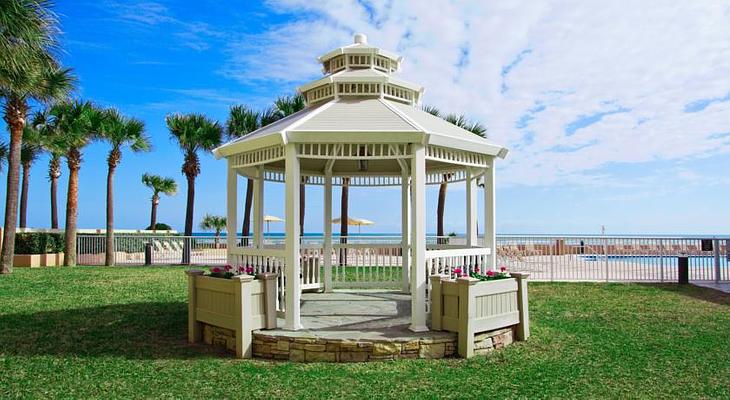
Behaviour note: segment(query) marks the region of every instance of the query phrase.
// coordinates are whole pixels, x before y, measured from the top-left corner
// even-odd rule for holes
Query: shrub
[[[173,230],[171,229],[173,228],[169,225],[164,223],[159,223],[159,222],[155,224],[155,226],[154,230],[163,231]],[[147,230],[153,230],[153,228],[151,225],[144,229]]]
[[[26,233],[17,233],[15,237],[15,254],[46,254],[63,252],[65,243],[63,233],[33,232]]]

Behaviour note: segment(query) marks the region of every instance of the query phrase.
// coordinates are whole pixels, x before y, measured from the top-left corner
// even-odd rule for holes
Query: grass
[[[485,357],[433,361],[421,360],[357,364],[301,364],[235,360],[208,347],[186,344],[186,284],[181,267],[135,268],[78,268],[16,269],[13,275],[0,277],[0,398],[108,398],[112,397],[197,398],[290,398],[583,397],[618,398],[629,397],[730,398],[730,295],[691,286],[622,284],[558,283],[530,283],[532,338]]]

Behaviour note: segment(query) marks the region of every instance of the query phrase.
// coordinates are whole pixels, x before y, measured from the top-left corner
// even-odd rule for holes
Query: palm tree
[[[117,110],[112,108],[104,111],[104,118],[101,127],[100,134],[102,139],[108,142],[111,146],[107,159],[108,171],[107,175],[106,220],[106,238],[105,265],[110,266],[114,265],[114,210],[113,187],[113,178],[115,171],[121,160],[123,147],[127,146],[134,152],[149,151],[151,147],[150,140],[144,133],[145,129],[144,123],[137,119],[125,117]]]
[[[228,120],[226,122],[226,132],[229,140],[242,137],[262,127],[262,113],[256,112],[244,105],[236,105],[230,107]],[[247,244],[248,238],[250,234],[251,214],[253,194],[253,179],[248,178],[247,181],[242,230],[241,234],[244,238],[244,245]]]
[[[57,45],[58,21],[54,13],[49,10],[50,2],[42,0],[5,0],[0,3],[0,80],[0,96],[4,103],[4,118],[10,131],[5,216],[5,228],[3,232],[2,251],[0,258],[0,273],[12,273],[18,206],[18,191],[22,137],[29,109],[29,101],[47,103],[64,98],[72,88],[74,82],[69,69],[62,68],[52,55]]]
[[[277,119],[281,119],[300,111],[304,109],[305,107],[304,97],[300,94],[296,94],[292,96],[282,96],[277,98],[274,103],[273,113]],[[304,235],[305,207],[306,203],[305,188],[308,181],[308,177],[303,177],[300,186],[300,194],[299,198],[300,206],[300,235]]]
[[[219,216],[208,214],[206,214],[200,224],[200,228],[203,230],[211,230],[215,231],[215,248],[219,248],[219,241],[222,230],[226,228],[227,219],[223,216]]]
[[[51,229],[59,229],[58,217],[57,196],[58,179],[61,177],[61,159],[65,153],[63,148],[59,146],[59,140],[57,136],[62,133],[58,132],[55,127],[51,122],[51,117],[48,110],[35,113],[34,120],[34,124],[40,133],[39,137],[43,151],[49,154],[48,174],[48,178],[50,182],[51,223]]]
[[[223,130],[217,121],[211,120],[201,114],[174,114],[166,116],[166,124],[172,137],[177,143],[184,154],[184,161],[181,169],[187,180],[187,203],[184,236],[192,236],[195,190],[195,179],[200,172],[200,164],[198,152],[203,151],[209,152],[221,144]],[[187,264],[190,260],[190,244],[186,239],[182,263]]]
[[[469,122],[464,115],[449,114],[443,117],[437,107],[431,106],[425,106],[421,109],[428,113],[441,118],[461,128],[471,132],[483,138],[486,138],[486,128],[478,122]],[[439,191],[437,207],[437,243],[445,243],[444,222],[445,205],[448,182],[451,177],[451,173],[445,173],[439,187]]]
[[[87,101],[61,102],[52,106],[49,112],[53,129],[60,134],[53,136],[54,148],[63,149],[69,173],[66,212],[65,227],[65,250],[64,265],[73,267],[76,263],[76,237],[78,206],[78,176],[81,165],[83,148],[96,138],[104,120],[104,112]]]
[[[23,133],[23,142],[21,148],[22,181],[21,185],[19,220],[18,226],[21,228],[27,228],[27,215],[28,195],[30,172],[32,165],[42,152],[38,130],[35,127],[35,123],[25,125]]]
[[[153,231],[156,231],[157,219],[157,206],[158,206],[161,193],[170,196],[177,194],[177,184],[173,178],[159,176],[146,173],[142,177],[142,183],[146,186],[153,190],[150,220],[150,226]]]

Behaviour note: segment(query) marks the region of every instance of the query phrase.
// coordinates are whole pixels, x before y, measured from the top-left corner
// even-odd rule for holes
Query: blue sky
[[[264,2],[102,1],[57,1],[63,29],[64,61],[79,77],[78,95],[144,120],[155,150],[148,154],[125,153],[116,177],[116,227],[141,229],[149,222],[149,192],[139,181],[144,171],[175,177],[181,187],[178,196],[162,199],[158,219],[181,229],[184,221],[185,185],[180,169],[183,159],[164,126],[164,115],[174,112],[201,112],[224,123],[230,104],[246,104],[262,109],[279,95],[292,93],[298,86],[321,75],[315,56],[351,41],[353,32],[368,33],[370,43],[401,53],[405,58],[402,77],[427,87],[424,102],[448,112],[460,112],[487,125],[489,137],[511,148],[510,156],[498,166],[498,232],[503,233],[597,233],[604,224],[608,233],[730,233],[730,156],[730,4],[724,1],[693,2],[689,4],[645,3],[640,7],[614,2],[543,2],[539,3],[312,1],[284,0]],[[86,148],[80,176],[80,228],[103,227],[107,146],[99,142]],[[364,232],[398,232],[398,189],[352,189],[350,214],[377,221]],[[204,155],[196,195],[196,224],[205,213],[225,213],[225,163]],[[29,226],[49,226],[47,158],[42,157],[31,171]],[[457,184],[449,187],[446,224],[449,231],[463,232],[464,187]],[[322,190],[313,186],[307,191],[306,231],[322,230]],[[283,186],[273,183],[266,188],[266,213],[283,216]],[[435,231],[436,190],[427,190],[429,231]],[[67,174],[65,170],[60,183],[60,205],[63,212]]]

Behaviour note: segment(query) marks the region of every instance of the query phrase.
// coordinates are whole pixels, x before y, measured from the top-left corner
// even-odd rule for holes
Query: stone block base
[[[509,327],[492,331],[478,333],[474,337],[474,344],[475,354],[480,355],[487,354],[493,350],[502,348],[513,343],[514,339],[514,327]]]
[[[334,339],[311,336],[294,336],[280,335],[265,331],[256,331],[253,335],[253,354],[255,358],[286,360],[297,362],[357,362],[408,359],[437,359],[455,356],[457,352],[457,338],[456,334],[446,337],[406,340]],[[514,336],[512,327],[493,331],[480,333],[475,336],[475,346],[478,354],[484,354],[511,344]]]
[[[235,353],[235,332],[231,330],[207,324],[203,324],[203,343],[210,345],[219,346],[224,348],[227,350]]]
[[[411,340],[377,340],[331,339],[312,336],[306,337],[278,335],[263,331],[254,331],[253,336],[253,357],[258,358],[299,362],[358,362],[409,359],[440,359],[457,355],[457,334],[448,337],[415,339]],[[514,339],[514,332],[512,327],[475,334],[475,354],[484,355],[511,344]],[[203,323],[203,342],[208,345],[219,346],[235,354],[235,331],[210,325]]]

